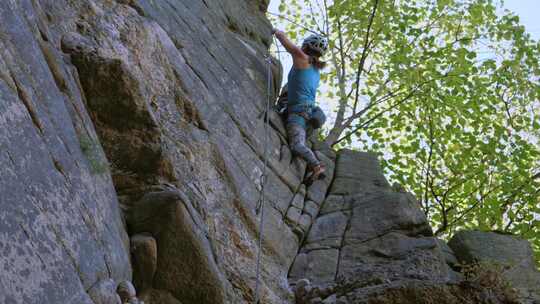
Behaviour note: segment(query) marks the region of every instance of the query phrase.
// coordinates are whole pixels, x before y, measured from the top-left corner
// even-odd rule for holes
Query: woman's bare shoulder
[[[293,66],[298,69],[306,69],[310,67],[311,65],[309,61],[309,58],[306,54],[305,57],[297,57],[293,56]]]

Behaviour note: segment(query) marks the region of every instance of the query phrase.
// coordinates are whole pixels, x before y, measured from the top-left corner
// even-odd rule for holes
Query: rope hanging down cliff
[[[267,64],[267,96],[264,120],[264,141],[263,145],[264,151],[264,166],[260,181],[261,188],[260,192],[259,203],[260,203],[257,209],[258,214],[260,211],[259,236],[256,270],[255,302],[255,304],[259,303],[260,274],[263,234],[264,220],[265,189],[267,177],[268,158],[269,116],[272,85],[271,57],[267,56],[265,60]]]

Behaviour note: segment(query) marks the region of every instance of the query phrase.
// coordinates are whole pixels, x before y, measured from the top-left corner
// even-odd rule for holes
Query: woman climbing
[[[325,167],[317,158],[313,151],[306,146],[306,131],[307,125],[315,105],[316,94],[319,84],[320,76],[319,71],[325,66],[325,62],[320,61],[320,58],[328,48],[328,42],[326,38],[316,34],[310,36],[304,40],[301,47],[297,46],[286,37],[285,33],[277,29],[273,29],[273,33],[285,48],[291,55],[293,60],[293,65],[288,75],[288,79],[287,134],[289,139],[289,143],[292,151],[307,161],[309,169],[312,173],[308,180],[314,181],[325,177]]]

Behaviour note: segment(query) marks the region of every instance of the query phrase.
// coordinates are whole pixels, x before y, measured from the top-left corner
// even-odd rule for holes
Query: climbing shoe
[[[311,179],[313,179],[313,181],[320,179],[324,179],[326,177],[325,170],[325,166],[322,164],[320,164],[312,168],[312,174]]]
[[[306,186],[310,186],[314,181],[325,178],[326,176],[325,171],[325,167],[323,164],[319,164],[311,169],[311,174],[306,178],[304,182]]]

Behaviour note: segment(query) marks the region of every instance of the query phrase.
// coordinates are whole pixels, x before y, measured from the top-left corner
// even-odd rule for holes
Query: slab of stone
[[[505,267],[504,277],[509,280],[514,287],[533,291],[540,296],[540,271],[537,270],[531,245],[528,241],[519,238],[513,235],[502,234],[494,232],[472,231],[460,231],[454,235],[448,243],[449,247],[453,250],[458,260],[463,264],[468,264],[476,262],[484,263],[484,267],[494,267],[501,266]]]
[[[290,222],[293,226],[298,224],[302,213],[302,210],[295,207],[290,207],[287,212],[286,216],[286,220]]]
[[[357,273],[370,269],[376,269],[381,276],[393,280],[400,278],[418,279],[427,280],[439,280],[446,279],[448,275],[448,267],[441,258],[435,238],[427,237],[409,237],[400,233],[391,232],[368,241],[344,246],[341,252],[339,268],[339,274],[345,276],[353,276]]]
[[[313,143],[313,146],[312,146],[314,150],[323,154],[328,158],[334,161],[335,161],[336,157],[336,153],[335,150],[326,143],[319,140],[313,140],[312,138],[311,142]]]
[[[279,262],[279,267],[275,267],[274,272],[284,273],[288,268],[292,262],[298,249],[299,243],[298,237],[293,232],[288,224],[283,219],[282,215],[275,210],[269,208],[265,211],[264,232],[264,241],[271,249],[272,254],[271,259],[275,260]],[[283,278],[276,278],[281,280]]]
[[[328,249],[324,250],[314,250],[307,253],[300,253],[297,257],[289,275],[289,279],[292,281],[296,281],[305,278],[316,284],[331,282],[334,280],[336,274],[339,251],[336,249]]]
[[[314,219],[317,215],[319,211],[319,206],[314,202],[306,199],[304,208],[303,212],[308,214]]]
[[[192,208],[200,219],[186,216],[184,207],[172,204],[161,210],[148,209],[141,221],[168,223],[168,229],[140,230],[131,233],[151,232],[158,244],[158,264],[152,290],[170,291],[165,298],[181,302],[242,303],[253,293],[250,253],[257,244],[257,217],[255,213],[264,151],[264,106],[267,99],[267,66],[264,58],[271,43],[271,23],[265,18],[266,1],[225,0],[221,1],[103,1],[36,0],[0,2],[0,127],[0,165],[3,169],[0,183],[1,231],[7,232],[0,239],[0,267],[5,270],[0,276],[0,303],[93,303],[87,292],[98,282],[109,279],[116,281],[131,279],[128,238],[116,195],[121,195],[124,210],[130,209],[155,186],[169,184],[190,195]],[[269,212],[268,235],[264,252],[265,270],[261,281],[267,298],[279,304],[291,297],[285,278],[290,263],[298,249],[295,237],[278,212]],[[283,145],[283,126],[274,112],[270,113],[272,124],[269,134],[269,172],[267,198],[274,203],[290,202],[305,173],[305,163],[297,161],[292,164],[280,150]],[[190,273],[190,260],[202,263],[200,272],[190,277],[195,288],[186,287],[183,272]],[[272,83],[281,83],[279,65],[275,60],[270,64]],[[206,241],[198,233],[197,227],[216,240]],[[196,298],[197,288],[207,289],[207,297]],[[193,249],[192,255],[181,251],[180,240],[186,249]],[[177,286],[167,275],[178,275]],[[221,287],[223,298],[212,298]],[[239,236],[235,243],[230,235]]]
[[[512,265],[534,266],[533,252],[530,243],[512,235],[507,235],[493,232],[471,231],[462,231],[455,234],[448,243],[449,247],[454,251],[456,256],[461,262],[468,263],[472,263],[476,261],[480,261],[500,263]]]
[[[331,194],[326,199],[323,204],[321,209],[320,214],[321,215],[338,211],[350,209],[350,204],[347,204],[343,196],[339,195]]]
[[[196,299],[201,303],[209,303],[222,300],[225,286],[213,255],[212,248],[201,220],[184,194],[176,190],[148,193],[129,210],[128,225],[130,232],[134,234],[148,232],[154,236],[157,243],[157,267],[153,282],[154,286],[170,286],[174,296],[179,299]],[[182,286],[183,288],[171,288]]]
[[[418,207],[415,202],[410,201],[405,194],[393,192],[381,191],[369,199],[358,204],[354,204],[349,228],[346,235],[346,243],[362,242],[386,233],[392,231],[402,231],[410,235],[432,235],[431,228],[428,223],[425,215]]]
[[[453,251],[448,245],[446,241],[437,238],[437,244],[439,248],[444,256],[446,262],[450,267],[455,268],[457,267],[459,263]]]
[[[303,213],[300,217],[299,222],[298,224],[304,233],[308,231],[312,223],[312,219],[310,215]]]
[[[149,234],[136,234],[130,238],[132,262],[134,274],[134,284],[137,289],[141,293],[148,289],[152,288],[152,284],[157,267],[157,244],[155,239]]]
[[[340,246],[347,226],[348,218],[347,214],[340,212],[335,212],[321,216],[320,216],[315,220],[309,232],[306,242],[306,244],[317,247],[326,246],[332,246],[336,248]]]
[[[339,152],[337,157],[335,178],[345,184],[343,186],[333,183],[340,188],[333,188],[331,191],[337,193],[337,189],[342,189],[354,194],[354,188],[360,186],[365,186],[390,187],[384,176],[376,155],[370,153],[355,151],[344,149]]]
[[[305,192],[305,187],[303,184],[300,189],[295,195],[293,198],[291,205],[301,210],[302,210],[304,206]]]

